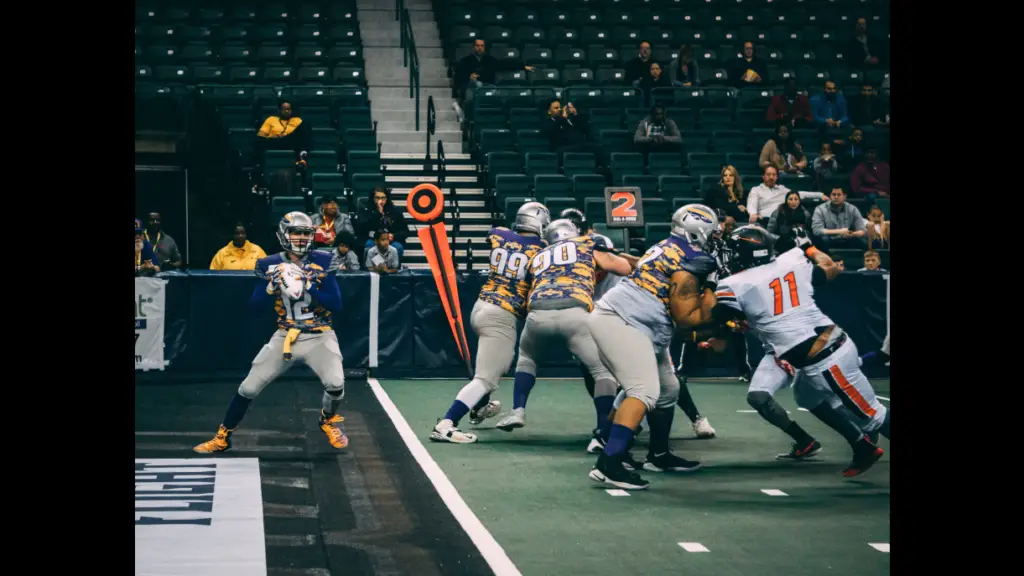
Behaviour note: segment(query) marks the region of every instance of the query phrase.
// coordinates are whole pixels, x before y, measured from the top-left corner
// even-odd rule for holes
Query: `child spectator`
[[[332,252],[332,260],[328,271],[358,271],[360,267],[356,252],[351,249],[356,245],[357,241],[354,234],[346,230],[343,230],[337,233],[336,247]]]
[[[832,152],[830,142],[822,142],[819,155],[815,160],[813,164],[818,190],[824,190],[826,185],[833,174],[838,171],[838,164]]]
[[[874,205],[869,208],[867,216],[868,221],[866,226],[868,242],[869,249],[890,249],[890,223],[886,221],[882,210],[878,206]]]
[[[880,267],[880,262],[881,260],[878,252],[869,249],[865,252],[863,257],[864,267],[859,269],[858,272],[886,272],[888,271]]]
[[[376,232],[373,246],[367,249],[365,257],[366,270],[381,273],[394,273],[398,271],[400,265],[398,252],[395,247],[390,245],[390,233],[385,229],[381,229]]]

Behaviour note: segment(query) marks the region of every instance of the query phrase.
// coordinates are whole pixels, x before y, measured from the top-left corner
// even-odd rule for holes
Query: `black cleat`
[[[621,457],[611,457],[601,451],[595,466],[589,473],[589,478],[594,481],[611,485],[624,490],[643,490],[649,486],[649,482],[634,472],[628,471],[623,467]]]
[[[661,454],[656,455],[652,453],[648,453],[646,462],[642,465],[644,470],[655,472],[690,472],[698,470],[702,467],[702,463],[695,461],[690,461],[675,455],[670,452],[666,452]]]
[[[842,471],[843,476],[848,478],[857,476],[865,472],[870,468],[884,455],[884,451],[871,442],[866,435],[857,444],[854,450],[853,458],[850,465]]]
[[[786,460],[806,460],[818,454],[822,451],[822,445],[816,440],[810,444],[802,447],[794,442],[792,450],[788,453],[778,454],[775,459]]]
[[[622,463],[623,467],[627,470],[634,471],[643,469],[643,462],[635,459],[630,451],[625,451],[621,456]]]

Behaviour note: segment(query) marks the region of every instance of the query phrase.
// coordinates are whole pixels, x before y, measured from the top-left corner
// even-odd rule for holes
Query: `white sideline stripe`
[[[399,433],[412,455],[435,487],[439,495],[480,552],[496,576],[522,576],[519,571],[505,552],[468,506],[436,462],[431,456],[376,378],[367,378],[367,382]]]
[[[703,544],[692,542],[679,542],[678,545],[688,552],[710,552]]]
[[[884,401],[891,401],[890,398],[878,395],[876,395],[877,398]]]
[[[626,490],[618,489],[607,489],[606,492],[611,496],[619,497],[624,496],[631,496]]]
[[[870,546],[879,551],[885,553],[890,553],[890,543],[869,543]]]
[[[380,278],[379,274],[375,272],[370,272],[370,293],[369,328],[369,344],[368,363],[369,367],[374,368],[378,366],[378,325],[379,303],[379,282]]]

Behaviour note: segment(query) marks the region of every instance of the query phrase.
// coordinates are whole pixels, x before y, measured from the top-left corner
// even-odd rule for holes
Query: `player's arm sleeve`
[[[308,292],[322,305],[333,312],[337,312],[341,310],[342,300],[339,287],[335,273],[327,273],[319,286],[313,285]]]
[[[254,315],[261,314],[266,311],[269,304],[273,302],[277,295],[267,293],[265,284],[258,284],[255,288],[249,302],[250,312]]]

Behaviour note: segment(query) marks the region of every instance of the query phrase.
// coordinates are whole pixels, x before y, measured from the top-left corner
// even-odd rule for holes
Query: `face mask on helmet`
[[[285,249],[298,255],[304,255],[312,248],[315,231],[313,228],[298,227],[288,228],[287,236],[288,241]]]

